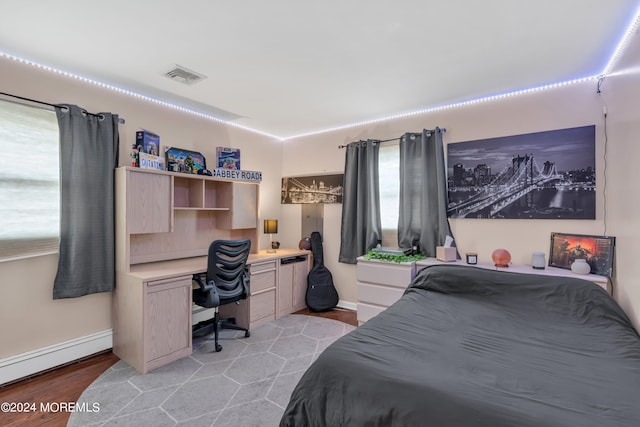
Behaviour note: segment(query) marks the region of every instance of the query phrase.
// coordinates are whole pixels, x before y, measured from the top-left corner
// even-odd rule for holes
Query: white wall
[[[283,176],[342,171],[344,166],[344,151],[337,146],[361,139],[387,139],[397,137],[408,131],[418,131],[438,126],[447,130],[444,136],[445,144],[488,138],[596,124],[597,220],[517,220],[451,219],[451,224],[460,252],[478,252],[480,261],[490,261],[491,252],[498,247],[508,248],[515,263],[528,263],[533,251],[545,251],[548,260],[550,233],[554,231],[585,234],[609,234],[617,237],[614,285],[616,298],[636,325],[640,326],[640,264],[634,259],[640,251],[640,201],[633,194],[637,163],[640,158],[640,76],[637,72],[608,78],[599,95],[594,81],[435,112],[302,138],[286,142],[283,154]],[[341,300],[356,302],[356,267],[338,263],[340,227],[340,212],[335,206],[325,205],[329,213],[324,221],[326,264],[332,272]],[[640,64],[639,43],[636,39],[620,64],[621,69]],[[606,177],[605,172],[605,133],[603,107],[606,101],[608,105],[606,156]],[[289,206],[282,213],[289,218],[300,217],[299,207]],[[285,244],[294,244],[292,236]],[[605,182],[607,191],[604,198]]]
[[[259,135],[191,116],[127,96],[5,59],[0,59],[0,77],[4,91],[49,102],[78,104],[92,112],[109,111],[120,114],[127,122],[121,129],[120,165],[129,165],[129,148],[139,127],[160,133],[162,144],[201,151],[211,160],[216,146],[228,146],[242,149],[242,168],[264,172],[260,192],[260,217],[281,219],[280,232],[275,238],[286,247],[296,247],[300,238],[301,214],[299,205],[280,205],[280,177],[287,176],[342,172],[344,167],[344,151],[337,148],[341,144],[368,138],[384,139],[397,137],[406,132],[439,126],[447,129],[443,139],[448,143],[595,124],[597,135],[597,219],[588,221],[453,219],[451,223],[460,251],[477,251],[481,260],[488,260],[494,247],[506,247],[512,252],[514,262],[528,262],[532,251],[548,251],[550,231],[603,234],[605,230],[604,214],[606,208],[606,232],[617,237],[614,284],[616,298],[638,327],[640,323],[640,264],[636,260],[640,247],[640,202],[635,185],[640,146],[640,75],[637,71],[607,78],[600,94],[596,94],[596,83],[591,82],[495,101],[343,130],[279,143]],[[0,359],[111,328],[111,295],[106,293],[65,300],[52,301],[51,296],[57,261],[56,255],[17,261],[0,263]],[[341,300],[356,302],[355,266],[338,263],[341,204],[324,206],[324,247],[326,264],[332,272]],[[640,50],[637,39],[620,62],[620,70],[640,66]],[[603,193],[605,178],[605,141],[602,108],[604,100],[608,104],[606,198]],[[262,236],[261,247],[266,248],[269,236]]]
[[[280,188],[282,144],[266,137],[164,107],[126,95],[9,60],[0,58],[0,77],[4,92],[52,103],[67,103],[80,105],[91,112],[108,111],[119,114],[127,122],[120,126],[120,165],[130,165],[130,147],[135,141],[135,132],[142,127],[160,134],[162,145],[180,147],[202,152],[210,163],[214,160],[216,146],[233,147],[241,149],[242,169],[262,171],[263,179],[260,188],[260,217],[280,217]],[[0,262],[0,359],[111,329],[111,293],[103,293],[70,299],[52,300],[52,288],[57,266],[57,254],[16,261]],[[261,248],[266,248],[268,236],[261,236]],[[28,151],[25,157],[14,161],[28,162]]]

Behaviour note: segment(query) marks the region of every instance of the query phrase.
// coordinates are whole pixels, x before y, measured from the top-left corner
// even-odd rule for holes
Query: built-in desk
[[[192,353],[191,337],[194,307],[192,303],[192,275],[206,272],[207,256],[131,265],[129,273],[119,272],[114,297],[113,326],[113,353],[143,374]],[[220,307],[221,317],[234,317],[239,325],[252,328],[304,307],[304,296],[306,289],[306,281],[311,259],[309,251],[288,249],[280,249],[275,253],[260,252],[249,255],[248,268],[250,279],[250,296],[238,305],[232,304]],[[285,262],[295,257],[303,262]],[[200,308],[196,306],[195,315],[201,315]]]

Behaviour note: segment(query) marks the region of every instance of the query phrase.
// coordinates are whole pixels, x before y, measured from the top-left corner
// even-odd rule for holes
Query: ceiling
[[[83,0],[21,0],[1,3],[0,53],[8,54],[195,110],[264,133],[283,138],[502,93],[601,74],[638,10],[638,0],[518,0],[352,0],[313,2],[294,0],[181,0],[112,0],[100,3]],[[208,77],[194,85],[183,85],[163,75],[177,64]]]

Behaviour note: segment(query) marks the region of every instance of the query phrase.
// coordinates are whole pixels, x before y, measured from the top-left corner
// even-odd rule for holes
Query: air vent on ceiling
[[[187,85],[191,85],[200,81],[208,77],[203,75],[179,65],[175,65],[172,69],[165,73],[165,76],[173,80]]]

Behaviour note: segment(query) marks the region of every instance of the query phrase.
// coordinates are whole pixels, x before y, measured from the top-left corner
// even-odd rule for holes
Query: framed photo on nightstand
[[[591,273],[603,276],[611,277],[612,273],[615,243],[615,237],[611,236],[601,236],[589,235],[569,234],[553,232],[551,236],[549,262],[549,266],[567,269],[571,269],[571,264],[577,259],[585,259],[591,268]]]

